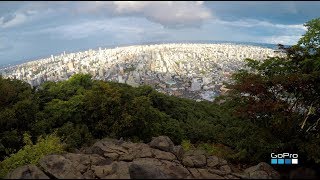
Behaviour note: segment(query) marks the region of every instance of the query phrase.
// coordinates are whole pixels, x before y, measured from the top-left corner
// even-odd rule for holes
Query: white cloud
[[[6,22],[4,17],[0,17],[0,27],[4,28],[8,28],[16,26],[21,24],[27,21],[27,16],[25,14],[21,13],[16,13],[15,12],[14,17],[7,21]]]
[[[296,44],[297,42],[305,32],[308,29],[301,24],[281,24],[273,23],[266,21],[261,21],[253,19],[245,19],[234,21],[227,21],[216,19],[211,21],[210,22],[211,26],[216,27],[225,27],[229,29],[234,29],[235,33],[234,31],[233,37],[237,38],[235,34],[240,34],[237,36],[243,36],[244,34],[248,34],[250,39],[247,40],[266,43],[277,44],[279,43],[289,45]],[[250,31],[254,32],[257,30],[252,28],[259,28],[259,31],[265,32],[265,36],[254,36],[250,35]],[[269,37],[267,34],[267,32],[273,32]],[[237,27],[241,27],[246,29],[235,29]]]
[[[230,26],[245,27],[259,27],[257,26],[264,27],[272,28],[287,29],[292,29],[301,30],[303,31],[308,30],[302,25],[304,24],[284,25],[286,24],[274,24],[267,21],[261,21],[253,19],[248,19],[233,21],[225,21],[216,19],[211,22],[216,23]]]
[[[66,4],[62,2],[55,2],[55,4],[53,4],[46,2],[27,2],[18,8],[14,10],[13,10],[9,13],[5,14],[1,17],[0,18],[0,28],[10,28],[15,27],[39,20],[43,19],[48,17],[48,15],[58,14],[62,9],[66,11],[65,9],[62,5]],[[57,6],[52,6],[52,5],[56,5]]]
[[[88,21],[72,24],[63,25],[55,27],[45,28],[47,29],[41,29],[37,31],[30,32],[31,34],[44,33],[44,34],[48,33],[54,36],[54,38],[59,38],[71,40],[72,39],[80,39],[90,37],[99,34],[107,33],[114,35],[119,34],[119,38],[121,36],[134,35],[132,34],[139,35],[143,35],[146,29],[143,27],[139,27],[139,25],[134,25],[126,24],[126,22],[122,22],[122,21],[118,19],[116,20],[102,20]],[[29,33],[24,33],[27,34]]]
[[[301,37],[302,36],[296,35],[289,36],[287,35],[282,35],[278,36],[275,36],[263,37],[262,40],[264,42],[272,44],[278,44],[291,45],[296,44]]]
[[[116,16],[140,16],[145,17],[149,20],[154,22],[159,23],[166,27],[178,27],[195,26],[199,26],[205,20],[212,18],[212,15],[209,9],[204,6],[203,2],[195,1],[186,2],[170,1],[111,1],[102,2],[100,1],[93,2],[83,3],[78,7],[78,11],[83,12],[102,12]]]

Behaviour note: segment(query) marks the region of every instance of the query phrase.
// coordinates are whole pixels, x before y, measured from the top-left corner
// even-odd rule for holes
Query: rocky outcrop
[[[39,162],[39,167],[32,165],[23,166],[16,169],[8,174],[8,179],[28,178],[35,179],[53,178],[62,179],[131,179],[186,179],[200,178],[209,179],[222,179],[259,178],[280,178],[279,174],[271,166],[266,163],[261,163],[247,169],[243,172],[234,172],[226,160],[218,157],[206,154],[206,151],[194,150],[184,152],[181,146],[175,146],[168,136],[161,136],[152,139],[149,144],[128,142],[112,139],[104,139],[97,142],[90,148],[86,148],[78,153],[72,153],[49,155],[42,158]]]
[[[6,178],[9,179],[49,179],[49,177],[40,170],[37,166],[33,165],[24,165],[26,166],[22,166],[14,170],[10,173],[8,174]]]

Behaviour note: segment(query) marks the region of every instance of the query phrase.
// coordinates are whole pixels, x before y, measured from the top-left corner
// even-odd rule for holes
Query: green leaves
[[[279,150],[292,150],[296,152],[300,151],[304,156],[308,156],[308,153],[312,154],[312,160],[319,162],[319,157],[315,157],[320,150],[316,146],[314,142],[319,142],[319,127],[313,126],[320,117],[320,57],[319,49],[320,37],[320,17],[306,23],[307,31],[299,41],[298,44],[286,49],[287,57],[283,58],[276,57],[267,59],[260,62],[252,59],[247,59],[247,65],[250,69],[240,71],[233,75],[234,83],[227,86],[232,89],[225,99],[225,104],[234,110],[235,114],[240,118],[249,119],[256,127],[264,129],[264,133],[271,133],[273,138],[279,142],[267,140],[265,136],[259,141],[254,137],[251,142],[249,137],[241,148],[247,148],[249,143],[251,148],[260,150],[256,157],[262,157],[264,150],[260,149],[262,144],[266,144],[266,149],[273,147]],[[300,128],[301,124],[306,127],[301,131]],[[308,111],[309,107],[313,107],[312,112]],[[312,127],[313,131],[306,131]],[[311,148],[309,149],[300,146],[306,146]],[[294,143],[300,141],[305,143]],[[257,133],[258,136],[263,133]],[[257,144],[253,144],[254,140]],[[246,151],[249,153],[253,151]]]
[[[307,31],[298,42],[298,45],[302,45],[308,49],[311,50],[315,50],[320,48],[320,18],[315,18],[317,19],[313,19],[304,24],[304,25],[307,29]]]
[[[31,141],[31,136],[27,134],[24,135],[24,140],[26,144],[23,148],[16,153],[7,158],[1,162],[0,163],[0,178],[1,178],[5,177],[7,173],[18,167],[28,164],[37,164],[40,159],[46,155],[53,153],[62,153],[64,148],[60,141],[60,140],[57,136],[53,134],[45,137],[39,137],[37,143],[33,145]]]

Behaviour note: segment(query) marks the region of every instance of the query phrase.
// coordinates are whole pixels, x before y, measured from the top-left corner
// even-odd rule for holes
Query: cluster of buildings
[[[14,78],[26,81],[32,86],[37,86],[46,81],[58,81],[65,80],[74,74],[79,73],[88,73],[92,75],[94,79],[124,83],[128,84],[135,87],[145,84],[153,87],[158,91],[171,95],[200,100],[207,100],[211,101],[217,96],[227,90],[224,86],[222,82],[230,82],[230,78],[231,74],[245,65],[244,59],[249,58],[260,60],[276,56],[284,56],[284,54],[271,49],[255,46],[228,44],[161,44],[159,45],[145,45],[122,47],[121,48],[90,50],[82,52],[63,54],[29,62],[22,64],[1,69],[2,76],[9,78]]]

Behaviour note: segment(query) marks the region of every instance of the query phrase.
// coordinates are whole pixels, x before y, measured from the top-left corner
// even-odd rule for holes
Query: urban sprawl
[[[198,100],[206,100],[211,101],[217,96],[226,92],[227,90],[222,82],[230,82],[230,77],[233,72],[245,67],[245,63],[244,59],[249,58],[258,60],[262,60],[269,57],[284,56],[284,54],[275,50],[256,46],[227,44],[162,44],[160,45],[144,45],[123,47],[108,49],[89,50],[87,51],[67,54],[63,53],[60,55],[33,61],[14,66],[8,67],[0,70],[3,77],[8,78],[14,78],[28,82],[32,86],[37,86],[46,81],[58,81],[65,80],[74,74],[79,73],[88,73],[92,75],[94,79],[124,83],[136,87],[140,85],[147,85],[151,86],[158,91],[166,94]]]

